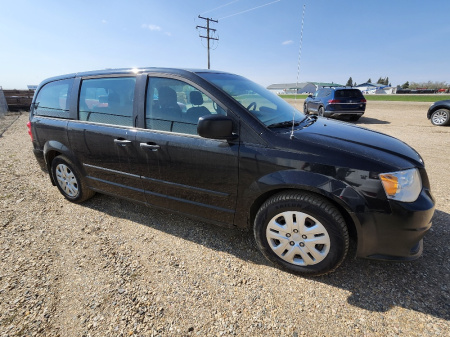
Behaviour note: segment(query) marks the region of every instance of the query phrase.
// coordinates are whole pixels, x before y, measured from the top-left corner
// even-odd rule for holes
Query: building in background
[[[28,90],[4,89],[0,86],[0,114],[3,115],[9,111],[29,111],[31,103],[35,90],[37,86],[28,86],[29,88]]]
[[[303,82],[301,83],[291,83],[277,84],[273,84],[267,87],[267,89],[279,95],[288,94],[313,94],[319,89],[323,87],[338,87],[343,86],[335,83],[313,82]]]
[[[273,84],[267,87],[267,89],[279,95],[286,94],[298,94],[311,93],[315,92],[316,88],[315,87],[312,83],[307,82],[303,82],[301,83],[293,83],[277,84]]]
[[[391,87],[387,85],[378,83],[364,83],[356,86],[354,87],[360,90],[364,95],[367,94],[395,94],[397,89],[398,88]]]

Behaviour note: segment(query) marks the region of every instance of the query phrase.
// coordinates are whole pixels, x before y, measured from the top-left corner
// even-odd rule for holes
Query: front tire
[[[80,203],[92,197],[96,193],[88,188],[84,178],[73,163],[65,156],[60,155],[53,159],[51,167],[51,171],[56,185],[63,196],[70,201],[77,203]]]
[[[446,109],[438,109],[431,114],[430,119],[432,124],[436,126],[444,126],[450,124],[450,110]]]
[[[258,247],[266,258],[281,267],[297,274],[313,276],[326,274],[335,270],[344,260],[348,250],[349,242],[348,230],[341,214],[331,203],[321,196],[306,192],[285,192],[276,195],[267,200],[261,207],[256,216],[254,224],[254,234]]]

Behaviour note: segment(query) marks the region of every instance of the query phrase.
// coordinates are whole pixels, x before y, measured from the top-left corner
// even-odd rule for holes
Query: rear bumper
[[[325,113],[324,111],[324,116],[327,117],[347,116],[362,116],[364,113],[364,111],[335,111],[329,112],[331,111],[326,111]]]
[[[330,104],[325,106],[324,116],[328,117],[347,116],[361,116],[365,113],[366,105],[365,103],[361,103],[357,104],[342,104],[345,106],[341,106],[338,104]]]
[[[39,150],[35,148],[34,147],[33,152],[40,167],[44,172],[48,172],[44,157],[43,151]]]
[[[421,256],[423,249],[423,237],[432,225],[431,220],[433,216],[435,207],[435,203],[433,198],[429,191],[424,189],[418,199],[412,203],[406,203],[394,201],[390,201],[391,210],[391,214],[381,213],[371,213],[366,217],[365,222],[358,233],[358,243],[357,256],[371,259],[397,261],[405,261],[417,259]]]

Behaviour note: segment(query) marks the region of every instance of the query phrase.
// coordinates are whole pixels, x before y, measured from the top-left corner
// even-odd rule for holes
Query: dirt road
[[[424,158],[437,204],[432,230],[425,237],[424,255],[413,263],[387,263],[355,259],[353,250],[341,267],[329,276],[308,279],[289,274],[270,265],[253,246],[251,233],[221,228],[104,195],[98,195],[82,205],[72,204],[64,199],[35,162],[26,128],[27,116],[23,114],[0,136],[0,336],[304,336],[448,336],[450,332],[450,192],[449,166],[450,127],[434,127],[425,117],[429,103],[369,102],[366,115],[356,124],[398,137],[415,148]]]

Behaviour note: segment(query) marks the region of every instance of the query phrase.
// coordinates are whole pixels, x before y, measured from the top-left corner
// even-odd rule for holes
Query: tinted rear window
[[[363,98],[363,96],[360,90],[356,89],[348,89],[344,90],[336,90],[335,94],[335,98]]]
[[[135,84],[135,77],[122,77],[120,78],[108,78],[88,79],[82,81],[81,89],[79,99],[79,119],[85,121],[126,126],[133,126],[133,104]]]
[[[36,106],[34,112],[35,114],[44,116],[65,118],[69,118],[69,110],[67,105],[68,101],[68,97],[73,80],[74,79],[65,79],[67,80],[62,80],[51,82],[42,87],[39,92],[35,102]]]

